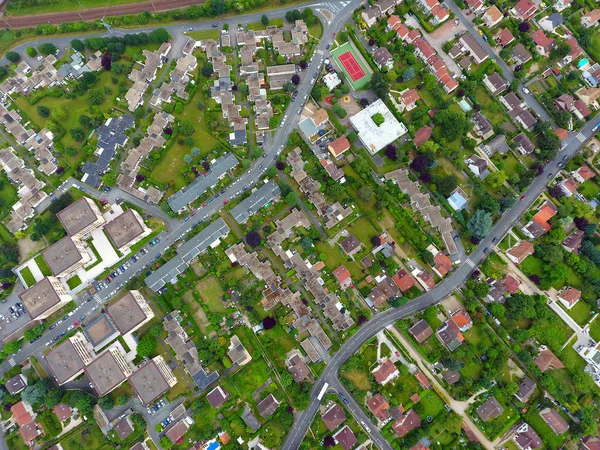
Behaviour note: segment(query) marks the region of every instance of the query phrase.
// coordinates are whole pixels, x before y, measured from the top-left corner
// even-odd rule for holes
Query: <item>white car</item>
[[[312,77],[310,84],[313,85],[315,81],[314,77],[313,79]]]
[[[37,60],[40,61],[43,59],[43,56],[41,55],[37,57]]]
[[[526,94],[530,94],[530,91],[527,89],[529,88],[523,87],[523,92]]]

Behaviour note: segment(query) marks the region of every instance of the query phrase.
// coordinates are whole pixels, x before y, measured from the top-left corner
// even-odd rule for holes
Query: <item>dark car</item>
[[[495,243],[497,241],[497,237],[495,237],[492,239],[492,243]]]
[[[486,253],[488,253],[489,249],[490,248],[486,247],[483,252]]]

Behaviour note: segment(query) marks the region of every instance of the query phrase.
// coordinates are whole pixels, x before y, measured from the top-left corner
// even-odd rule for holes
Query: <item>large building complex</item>
[[[58,279],[55,277],[46,277],[19,295],[19,297],[32,320],[41,320],[46,318],[58,310],[72,299]]]
[[[141,293],[137,290],[133,290],[128,292],[122,297],[116,301],[110,304],[106,308],[106,312],[121,335],[126,335],[134,332],[144,324],[154,317],[154,313]]]

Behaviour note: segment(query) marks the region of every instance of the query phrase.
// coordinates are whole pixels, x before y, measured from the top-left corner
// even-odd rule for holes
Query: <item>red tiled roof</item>
[[[591,114],[591,110],[585,104],[581,99],[577,99],[574,105],[576,109],[580,112],[582,116],[586,117]]]
[[[376,369],[372,373],[374,377],[379,383],[383,383],[392,375],[399,371],[391,360],[386,358],[384,362]]]
[[[558,137],[560,141],[561,141],[568,137],[568,131],[562,128],[556,128],[558,129],[554,130],[555,133]]]
[[[501,32],[496,35],[496,39],[499,44],[503,47],[507,45],[515,39],[513,35],[509,29],[508,28],[504,28]]]
[[[350,273],[347,268],[343,265],[341,265],[341,266],[334,270],[333,273],[334,277],[338,280],[339,283],[343,283],[346,280],[351,277]]]
[[[348,150],[350,147],[350,143],[348,139],[344,136],[342,136],[329,144],[329,151],[336,157]]]
[[[408,105],[413,103],[420,99],[420,97],[418,93],[415,89],[410,89],[402,94],[402,100],[405,105]]]
[[[414,284],[414,280],[406,270],[402,269],[393,276],[392,275],[392,280],[398,287],[402,292],[405,292],[411,288]]]
[[[504,285],[509,293],[514,294],[518,291],[520,284],[515,278],[508,274],[504,282]]]
[[[472,321],[469,315],[466,311],[461,309],[457,311],[452,315],[452,319],[456,325],[460,328],[470,325]]]
[[[33,418],[30,414],[26,409],[22,401],[21,401],[11,406],[10,410],[17,424],[21,427],[25,426],[27,424],[32,422]]]
[[[415,373],[415,376],[423,389],[429,389],[431,388],[431,384],[429,380],[425,374],[419,370]]]
[[[577,171],[578,175],[584,180],[588,180],[594,177],[595,175],[596,174],[592,171],[590,167],[584,164]]]
[[[442,277],[449,272],[452,268],[452,262],[444,253],[440,251],[434,256],[434,260],[436,264],[435,269]]]
[[[413,141],[416,147],[419,147],[432,136],[432,128],[428,126],[423,126],[423,127],[416,131],[415,134]]]
[[[376,417],[381,421],[385,421],[389,416],[388,410],[390,405],[386,400],[381,394],[377,394],[370,399],[367,403],[368,408],[373,414]]]
[[[395,432],[398,437],[402,437],[409,433],[411,430],[420,425],[421,421],[419,416],[417,415],[415,411],[411,409],[398,420],[392,424],[392,428]]]

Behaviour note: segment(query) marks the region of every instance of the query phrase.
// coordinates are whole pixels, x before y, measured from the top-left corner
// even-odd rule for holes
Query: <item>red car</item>
[[[196,215],[197,211],[195,210],[189,215],[192,217]]]
[[[229,201],[230,200],[225,200],[223,203],[223,205],[226,205]]]
[[[527,198],[526,195],[523,195],[520,199],[520,201],[523,201]]]
[[[74,326],[76,327],[77,326],[80,324],[80,321],[78,320],[74,322],[73,325]]]
[[[206,207],[208,204],[208,202],[206,202],[202,204],[202,207]]]

